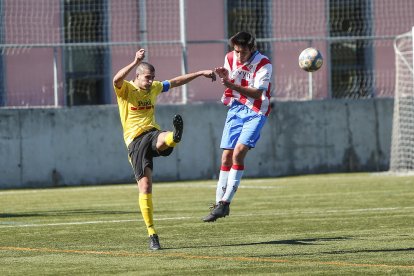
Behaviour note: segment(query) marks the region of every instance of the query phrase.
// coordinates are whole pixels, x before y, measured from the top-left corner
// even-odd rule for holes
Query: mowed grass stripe
[[[243,214],[235,214],[231,217],[247,217],[270,216],[290,216],[294,215],[296,216],[313,214],[314,215],[341,214],[367,212],[379,213],[393,211],[402,211],[414,209],[414,206],[410,207],[399,207],[377,208],[371,208],[344,210],[328,210],[310,211],[288,212],[257,213]],[[111,223],[122,223],[137,222],[144,221],[141,219],[127,219],[123,220],[110,220],[88,221],[63,222],[59,223],[44,223],[34,224],[30,223],[26,224],[22,223],[4,222],[0,222],[0,228],[37,227],[59,226],[72,225],[102,224]],[[188,216],[186,217],[166,217],[154,218],[155,221],[180,220],[184,220],[199,219],[199,217],[193,217]],[[316,219],[318,218],[306,218],[307,220]]]
[[[48,253],[59,253],[78,254],[101,255],[129,257],[158,257],[161,255],[165,257],[189,259],[200,259],[224,261],[247,262],[259,262],[282,263],[287,263],[300,265],[301,264],[307,264],[349,267],[373,267],[391,269],[397,268],[400,269],[414,269],[414,265],[399,265],[377,264],[352,263],[333,261],[293,260],[264,258],[256,257],[234,257],[218,256],[196,255],[192,255],[181,253],[168,253],[162,252],[144,253],[121,251],[102,251],[80,250],[59,249],[47,248],[30,248],[12,247],[2,246],[0,250],[11,251],[43,252]]]
[[[207,275],[218,274],[227,275],[302,274],[345,275],[365,274],[380,275],[386,273],[405,275],[413,275],[414,234],[412,230],[413,212],[414,178],[375,177],[365,174],[342,174],[263,179],[245,179],[242,184],[249,187],[238,192],[230,216],[210,224],[202,223],[201,218],[208,213],[208,207],[215,194],[215,180],[161,183],[154,186],[156,227],[164,250],[157,252],[149,252],[147,233],[138,208],[137,199],[138,192],[134,184],[85,187],[72,187],[48,189],[4,191],[0,199],[0,265],[5,275],[125,274],[146,275]]]

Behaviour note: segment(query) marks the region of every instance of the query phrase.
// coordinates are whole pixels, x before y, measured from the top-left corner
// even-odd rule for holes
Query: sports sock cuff
[[[139,193],[138,200],[139,205],[140,209],[145,208],[152,208],[152,194],[149,194]]]
[[[232,166],[221,166],[220,169],[222,171],[230,171],[231,167]]]
[[[233,164],[231,168],[235,170],[244,170],[244,165],[237,165]]]
[[[170,132],[166,135],[165,140],[165,144],[170,147],[174,147],[176,146],[176,142],[174,142],[173,136],[173,132]]]
[[[139,193],[139,199],[145,200],[152,199],[152,194],[149,194]]]

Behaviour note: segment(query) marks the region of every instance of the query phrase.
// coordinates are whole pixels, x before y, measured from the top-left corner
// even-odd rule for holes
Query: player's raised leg
[[[161,153],[166,150],[174,147],[181,141],[183,132],[184,124],[182,117],[177,114],[173,117],[173,121],[174,131],[168,131],[161,133],[158,137],[156,146],[159,153],[160,152]]]
[[[173,119],[174,132],[173,133],[173,140],[175,143],[179,143],[181,140],[183,132],[184,124],[182,117],[178,114],[176,114]]]

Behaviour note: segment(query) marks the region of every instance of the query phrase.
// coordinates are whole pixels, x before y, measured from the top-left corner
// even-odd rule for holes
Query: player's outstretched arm
[[[213,70],[203,70],[201,71],[195,72],[176,77],[170,80],[169,81],[171,85],[171,88],[177,87],[185,84],[197,78],[197,77],[204,76],[204,77],[212,79],[212,81],[215,81],[216,80],[216,76]]]
[[[113,79],[113,85],[119,89],[122,87],[123,80],[124,80],[134,67],[135,67],[142,62],[141,61],[145,58],[145,50],[141,48],[136,52],[135,56],[134,61],[129,64],[120,70],[116,73]]]
[[[220,79],[222,80],[222,84],[226,87],[236,91],[243,95],[247,97],[250,97],[254,99],[259,99],[262,97],[263,91],[262,89],[259,89],[251,87],[244,87],[240,85],[233,83],[230,80],[226,79]]]

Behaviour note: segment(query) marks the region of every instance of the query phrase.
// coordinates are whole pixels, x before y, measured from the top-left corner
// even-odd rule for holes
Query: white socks
[[[238,165],[233,165],[230,170],[226,172],[227,178],[227,182],[225,186],[223,186],[224,180],[225,177],[221,177],[223,171],[223,167],[221,168],[219,181],[218,184],[216,194],[216,204],[220,201],[225,201],[230,203],[232,200],[240,184],[240,182],[244,172],[244,166]],[[220,187],[221,193],[219,193],[219,185]]]
[[[217,184],[216,195],[216,204],[218,204],[222,199],[226,191],[227,183],[229,174],[231,167],[221,166],[220,170],[219,179]]]

